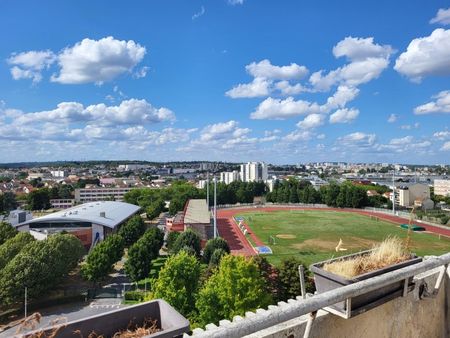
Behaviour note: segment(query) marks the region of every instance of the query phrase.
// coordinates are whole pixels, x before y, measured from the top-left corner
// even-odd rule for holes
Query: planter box
[[[370,253],[369,250],[317,263],[310,266],[310,270],[314,273],[314,279],[317,292],[322,293],[347,285],[351,284],[417,263],[421,262],[422,258],[412,255],[411,259],[400,263],[388,266],[384,268],[366,273],[349,279],[324,270],[322,268],[324,264],[345,259],[350,259],[362,255]],[[352,304],[347,310],[347,302],[341,302],[327,308],[332,312],[341,316],[348,318],[367,311],[402,295],[405,288],[405,281],[401,281],[386,286],[356,297],[352,298],[348,304]],[[407,290],[411,290],[413,287],[412,276],[408,281]]]
[[[54,330],[58,328],[57,338],[79,338],[80,334],[73,332],[78,330],[82,337],[88,337],[90,333],[94,332],[98,335],[102,335],[105,337],[111,337],[117,332],[125,329],[129,326],[130,322],[139,326],[143,323],[144,319],[150,318],[157,321],[157,326],[161,331],[141,338],[151,338],[155,337],[162,338],[167,338],[180,337],[190,330],[189,321],[185,318],[166,302],[160,299],[127,307],[97,315],[69,322],[65,324],[60,324],[24,334],[22,337],[38,337],[37,333],[41,332],[45,333],[44,337],[49,337]]]

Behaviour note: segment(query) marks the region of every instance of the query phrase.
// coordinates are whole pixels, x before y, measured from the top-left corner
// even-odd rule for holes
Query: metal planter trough
[[[180,337],[185,333],[189,332],[190,328],[189,321],[163,300],[159,299],[127,307],[97,315],[45,328],[24,334],[22,337],[50,337],[53,332],[57,331],[56,338],[74,338],[87,337],[92,333],[106,337],[111,337],[117,332],[126,329],[131,324],[141,326],[146,319],[156,320],[160,331],[146,336],[142,336],[142,338],[169,338]],[[43,333],[46,335],[38,335]]]
[[[405,295],[414,288],[412,277],[404,281],[396,282],[370,292],[352,298],[348,298],[347,301],[341,302],[324,309],[330,312],[345,318],[349,318],[365,312],[371,309],[387,302],[395,298]],[[377,276],[421,262],[422,258],[418,257],[413,254],[409,260],[380,269],[359,275],[353,278],[349,279],[324,270],[322,268],[324,264],[345,259],[350,259],[362,255],[370,253],[371,250],[361,252],[313,264],[309,268],[314,274],[314,279],[317,292],[322,293],[344,286],[368,279]]]

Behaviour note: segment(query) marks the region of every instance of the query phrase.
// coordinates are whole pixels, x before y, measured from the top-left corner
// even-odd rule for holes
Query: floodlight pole
[[[392,209],[394,216],[395,214],[395,167],[394,167],[392,179],[393,181],[393,192],[392,205]]]
[[[207,172],[206,186],[207,190],[207,206],[209,212],[209,172]]]
[[[26,319],[27,317],[27,287],[25,287],[24,303],[24,315]]]
[[[217,181],[215,175],[214,178],[214,217],[214,238],[218,237],[217,236]]]

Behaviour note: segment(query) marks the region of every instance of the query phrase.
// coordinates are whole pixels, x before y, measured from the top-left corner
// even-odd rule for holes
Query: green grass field
[[[306,265],[327,259],[371,248],[374,244],[381,241],[388,236],[397,236],[405,239],[407,231],[395,224],[384,221],[372,219],[366,216],[350,213],[318,210],[308,211],[295,210],[289,211],[282,210],[273,212],[242,212],[238,216],[244,217],[246,223],[264,244],[271,247],[273,254],[266,256],[271,263],[278,265],[284,257],[294,256],[300,258]],[[439,255],[450,251],[450,239],[445,237],[439,239],[438,235],[418,232],[412,234],[412,241],[411,250],[419,256],[428,255]],[[341,238],[343,242],[342,247],[348,250],[336,253],[335,248]],[[276,244],[269,244],[269,236],[275,237]]]

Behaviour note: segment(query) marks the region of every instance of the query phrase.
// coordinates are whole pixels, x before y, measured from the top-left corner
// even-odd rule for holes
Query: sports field
[[[371,248],[373,244],[381,241],[388,236],[393,235],[405,238],[407,231],[392,223],[353,213],[319,210],[282,210],[267,212],[256,211],[248,212],[241,212],[236,215],[244,218],[244,222],[249,226],[251,231],[266,245],[272,249],[273,254],[266,256],[272,264],[278,265],[283,258],[293,256],[300,258],[306,265],[323,260]],[[442,236],[440,240],[437,234],[416,232],[412,234],[412,242],[411,249],[418,255],[439,255],[450,251],[450,238]],[[335,249],[341,238],[343,242],[341,247],[348,250],[337,253]]]

